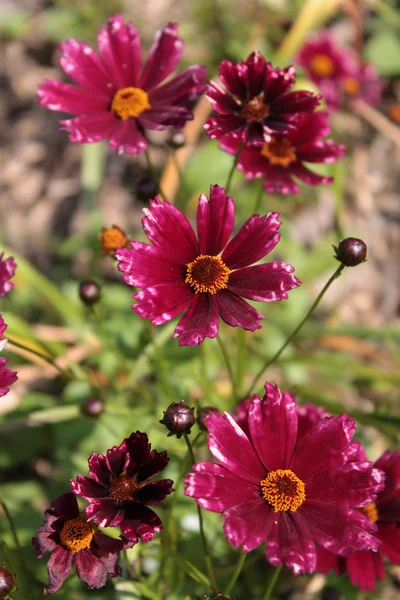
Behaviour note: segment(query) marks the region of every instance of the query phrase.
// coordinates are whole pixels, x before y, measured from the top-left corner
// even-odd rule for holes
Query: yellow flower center
[[[309,66],[312,72],[316,75],[320,77],[328,77],[333,75],[335,71],[335,65],[333,60],[328,56],[324,54],[316,54],[310,59]]]
[[[249,122],[260,122],[269,115],[268,108],[261,96],[257,96],[248,102],[244,102],[241,109],[240,114],[243,117]]]
[[[66,521],[60,533],[61,544],[68,549],[74,554],[84,549],[89,548],[98,526],[93,523],[88,523],[82,516]]]
[[[111,477],[109,485],[109,494],[108,498],[114,501],[121,503],[127,502],[133,500],[136,493],[140,488],[140,487],[134,478],[125,474],[115,477]]]
[[[260,153],[272,163],[270,164],[286,167],[291,163],[296,161],[295,147],[288,139],[284,137],[280,139],[272,137],[270,142],[265,142]]]
[[[99,237],[102,247],[102,253],[107,254],[113,255],[117,249],[121,248],[127,245],[128,239],[124,231],[114,224],[111,228],[107,228],[103,227],[101,233]]]
[[[357,79],[352,77],[346,77],[342,82],[342,87],[346,94],[351,95],[355,95],[359,93],[360,89],[360,85]]]
[[[262,497],[272,506],[275,512],[286,511],[290,511],[294,512],[302,505],[306,498],[305,489],[305,485],[291,470],[287,470],[277,469],[279,470],[269,472],[265,479],[261,480],[260,484]]]
[[[194,289],[195,293],[206,293],[215,294],[220,290],[227,288],[228,281],[231,270],[225,264],[219,256],[204,255],[200,255],[192,262],[187,265],[187,268],[185,281]]]
[[[120,119],[125,120],[138,117],[141,113],[151,108],[151,106],[148,100],[148,94],[140,88],[128,87],[117,91],[111,103],[111,111],[115,113]]]
[[[371,503],[359,509],[359,511],[365,515],[370,521],[374,523],[379,520],[379,516],[378,511],[376,506],[375,503]]]

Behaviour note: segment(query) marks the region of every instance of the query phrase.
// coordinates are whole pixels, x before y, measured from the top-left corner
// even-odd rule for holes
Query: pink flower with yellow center
[[[201,344],[206,337],[215,338],[218,332],[220,318],[229,325],[251,331],[261,328],[260,321],[265,318],[242,298],[264,302],[280,301],[287,298],[287,292],[301,284],[293,274],[295,268],[280,261],[253,265],[272,251],[279,241],[279,213],[270,213],[262,217],[253,214],[231,239],[234,225],[235,209],[233,198],[226,195],[225,190],[217,185],[211,185],[209,201],[204,195],[200,195],[197,213],[197,238],[186,216],[174,206],[157,198],[150,202],[150,209],[144,209],[143,228],[152,245],[140,242],[131,242],[131,248],[118,250],[115,255],[119,261],[118,269],[124,273],[124,280],[129,285],[142,288],[133,296],[137,303],[132,307],[135,312],[155,325],[165,323],[185,311],[176,328],[174,338],[179,338],[179,346]]]
[[[189,120],[193,119],[193,114],[186,105],[197,98],[204,90],[205,68],[195,64],[166,81],[178,65],[183,49],[183,41],[177,34],[178,26],[172,22],[158,32],[146,62],[142,61],[141,42],[135,26],[130,22],[125,22],[120,14],[109,18],[107,28],[101,29],[98,38],[99,55],[89,46],[72,38],[62,44],[60,64],[65,73],[75,81],[79,87],[69,84],[47,79],[40,85],[37,93],[40,104],[51,110],[80,115],[75,118],[61,121],[64,130],[68,131],[71,141],[81,143],[95,142],[109,138],[109,148],[120,153],[135,155],[145,151],[148,144],[144,130],[162,130],[168,128],[181,128]]]
[[[355,430],[354,420],[345,415],[338,417],[325,417],[311,427],[302,439],[298,440],[298,418],[295,401],[288,392],[281,393],[277,387],[266,382],[264,399],[254,396],[248,408],[248,435],[244,432],[227,412],[224,416],[214,412],[207,417],[208,447],[218,463],[198,462],[187,476],[185,494],[194,498],[202,508],[223,514],[225,535],[235,548],[240,546],[244,552],[251,551],[265,541],[267,558],[273,566],[283,564],[292,569],[295,574],[313,573],[316,568],[316,543],[340,555],[346,556],[357,550],[366,551],[377,550],[380,541],[372,535],[377,529],[376,524],[354,507],[364,507],[374,502],[377,494],[384,488],[384,473],[366,461],[354,461],[359,444],[352,440]]]

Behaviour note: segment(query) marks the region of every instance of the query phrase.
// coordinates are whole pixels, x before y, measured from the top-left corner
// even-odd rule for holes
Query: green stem
[[[228,596],[231,591],[234,587],[239,576],[248,553],[242,552],[240,556],[234,571],[230,580],[224,592],[224,595]]]
[[[17,534],[16,528],[10,513],[6,505],[2,499],[0,497],[0,507],[1,507],[3,511],[10,528],[14,543],[18,551],[18,553],[21,553],[21,548]],[[21,560],[23,560],[23,556],[21,554]]]
[[[20,342],[18,342],[10,335],[8,335],[9,343],[6,350],[13,351],[13,346],[14,346],[23,350],[35,356],[40,357],[41,361],[45,361],[49,365],[53,367],[62,375],[68,379],[75,379],[72,375],[57,365],[55,361],[55,357],[48,355],[50,354],[40,352],[40,351],[32,349],[30,346],[26,346]]]
[[[282,569],[282,564],[275,569],[275,570],[267,589],[265,594],[263,598],[263,600],[270,600],[271,595],[278,579],[281,571]]]
[[[253,209],[253,213],[251,214],[258,214],[260,209],[261,202],[264,194],[264,190],[263,181],[261,181],[261,185],[258,193],[256,197],[256,201]]]
[[[221,350],[226,367],[228,371],[229,377],[231,383],[232,389],[232,394],[235,394],[236,385],[236,382],[232,366],[229,355],[220,334],[218,334],[217,337],[217,341]]]
[[[244,397],[246,398],[250,396],[262,375],[269,366],[278,359],[287,346],[288,346],[315,310],[332,283],[339,277],[344,267],[343,263],[340,265],[324,286],[318,296],[305,316],[299,324],[286,340],[276,353],[269,359],[266,362],[255,376],[247,392]]]
[[[203,516],[202,514],[201,507],[196,503],[199,521],[200,531],[205,559],[207,570],[212,587],[214,593],[218,594],[218,587],[210,555],[209,553],[207,541],[204,530]],[[183,433],[184,438],[188,449],[189,454],[192,464],[195,464],[196,461],[194,456],[193,449],[187,434]]]
[[[239,145],[232,164],[231,168],[229,172],[227,181],[225,187],[226,195],[228,195],[230,189],[231,183],[236,166],[243,146],[243,142],[241,141]]]
[[[146,149],[144,153],[150,174],[155,183],[156,181],[159,192],[159,194],[165,202],[167,200],[165,195],[160,187],[159,182],[159,178],[158,178],[154,167],[152,161],[151,162],[150,155],[148,149]]]

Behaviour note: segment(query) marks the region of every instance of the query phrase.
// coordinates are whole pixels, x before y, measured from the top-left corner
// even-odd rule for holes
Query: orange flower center
[[[204,255],[200,255],[192,262],[187,265],[187,268],[185,281],[194,289],[195,293],[206,293],[215,294],[220,290],[227,288],[228,281],[231,270],[225,264],[219,256]]]
[[[121,248],[127,245],[128,239],[124,231],[114,224],[111,228],[107,228],[103,227],[101,233],[99,237],[102,247],[102,253],[107,254],[113,255],[117,249]]]
[[[140,488],[140,486],[133,477],[124,474],[116,477],[111,477],[109,485],[109,494],[108,498],[114,501],[121,503],[127,502],[133,500],[136,493]]]
[[[127,87],[116,92],[111,104],[111,111],[115,113],[120,119],[125,120],[138,117],[143,112],[151,108],[148,99],[148,95],[143,89],[132,87]]]
[[[97,529],[97,525],[93,523],[88,523],[82,516],[66,521],[60,533],[61,544],[68,549],[74,554],[89,547]]]
[[[316,75],[320,77],[328,77],[333,75],[335,71],[335,65],[333,60],[328,56],[324,54],[316,54],[310,59],[309,66],[312,72]]]
[[[286,167],[291,163],[296,161],[295,147],[288,139],[284,137],[280,139],[272,137],[270,142],[265,142],[260,153],[271,162],[272,165],[280,165]]]
[[[359,511],[367,517],[370,521],[374,523],[379,520],[379,516],[378,511],[376,506],[375,503],[371,503],[359,509]]]
[[[342,87],[345,93],[353,96],[359,93],[360,89],[360,85],[357,79],[352,77],[346,77],[342,82]]]
[[[257,96],[248,102],[243,102],[240,114],[243,117],[249,122],[260,122],[269,115],[268,108],[261,96]]]
[[[278,470],[269,472],[265,479],[260,481],[262,497],[272,506],[275,512],[286,511],[290,511],[294,512],[302,505],[306,498],[305,491],[305,485],[291,470],[287,470],[278,469]]]
[[[398,104],[393,104],[389,106],[388,113],[389,115],[395,122],[400,123],[400,105]]]

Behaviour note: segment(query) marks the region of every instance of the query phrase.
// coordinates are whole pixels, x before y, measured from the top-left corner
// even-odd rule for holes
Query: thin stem
[[[17,534],[17,533],[14,522],[8,509],[6,505],[2,499],[0,497],[0,506],[4,514],[9,525],[14,542],[15,545],[19,553],[21,552],[21,548]],[[22,555],[20,559],[23,559]]]
[[[226,367],[228,371],[229,377],[231,383],[232,389],[232,394],[235,394],[236,385],[236,382],[232,366],[229,355],[220,334],[218,335],[217,336],[217,341],[221,350]]]
[[[200,532],[205,558],[207,570],[212,587],[214,593],[218,593],[218,587],[211,559],[208,548],[207,540],[205,535],[202,511],[200,506],[196,504],[197,508],[198,516],[199,520]],[[183,435],[187,446],[190,458],[193,465],[196,461],[194,456],[193,449],[187,434],[185,432]]]
[[[271,364],[277,360],[285,349],[291,342],[315,310],[332,283],[339,277],[344,267],[343,263],[340,265],[324,286],[305,316],[299,324],[286,340],[276,353],[269,359],[266,362],[255,376],[247,392],[244,397],[249,397],[264,372]]]
[[[226,195],[228,195],[230,189],[231,183],[236,166],[243,146],[243,142],[241,141],[239,145],[232,164],[231,168],[229,172],[227,181],[225,187]]]
[[[159,194],[165,202],[166,201],[166,197],[161,188],[160,189],[160,184],[159,179],[156,174],[156,172],[152,162],[150,158],[150,154],[147,148],[144,152],[149,171],[154,182],[156,182],[158,187],[159,193]]]
[[[48,365],[54,367],[60,374],[69,379],[75,379],[72,375],[63,369],[55,363],[55,358],[50,355],[46,353],[35,350],[28,346],[27,346],[20,342],[18,342],[10,335],[8,335],[9,342],[7,346],[7,350],[21,355],[25,358],[37,364],[44,365]],[[22,352],[18,352],[19,348]]]
[[[265,594],[263,598],[263,600],[270,600],[271,595],[278,579],[281,571],[282,569],[282,564],[275,569],[275,570],[267,589]]]
[[[260,209],[261,202],[264,194],[264,190],[263,181],[261,181],[261,185],[258,193],[256,197],[256,201],[253,210],[253,214],[258,214]]]
[[[238,561],[231,578],[224,592],[224,593],[227,597],[231,591],[234,587],[242,569],[244,563],[248,553],[242,552],[240,556]]]

